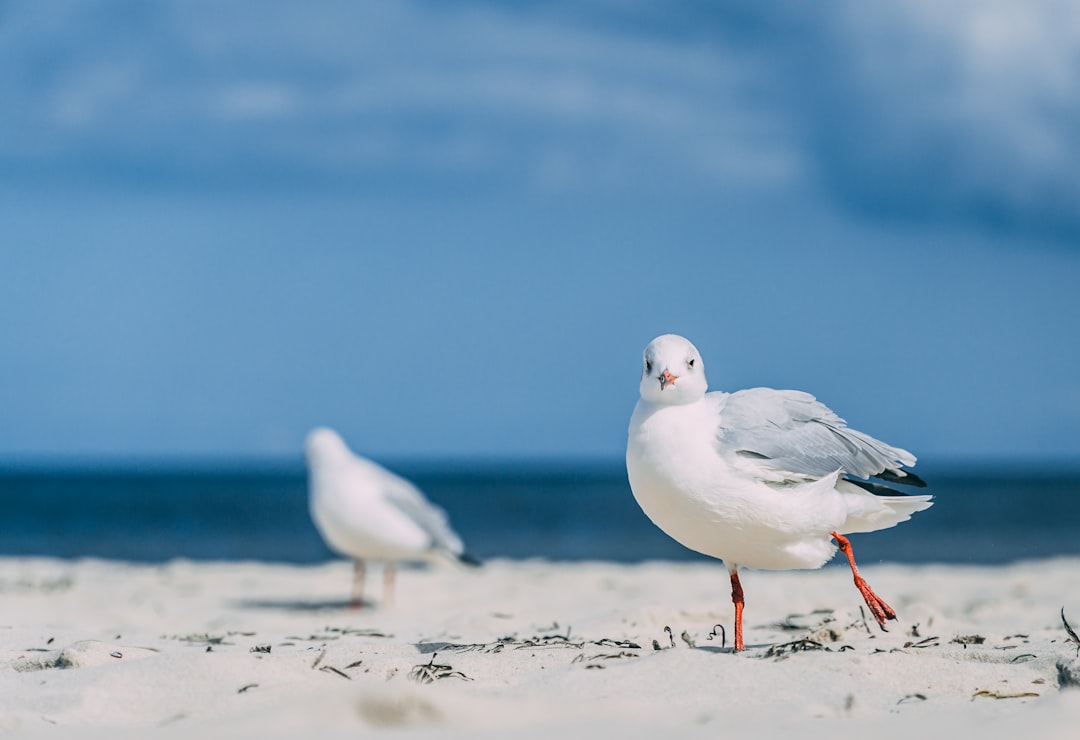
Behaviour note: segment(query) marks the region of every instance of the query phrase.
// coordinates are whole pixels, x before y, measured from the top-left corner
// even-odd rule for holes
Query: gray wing
[[[387,482],[384,491],[386,500],[401,511],[431,536],[433,549],[446,551],[456,556],[460,556],[464,550],[463,542],[450,526],[446,512],[426,499],[418,489],[406,480],[395,476]]]
[[[807,392],[754,388],[733,393],[720,400],[721,420],[717,435],[717,444],[721,452],[754,459],[759,464],[773,470],[814,477],[825,476],[837,470],[863,479],[878,476],[892,481],[925,485],[915,476],[901,469],[915,464],[915,457],[906,450],[893,447],[846,426],[846,422]]]

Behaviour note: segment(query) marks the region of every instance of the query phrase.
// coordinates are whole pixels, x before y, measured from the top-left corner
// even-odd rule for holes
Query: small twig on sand
[[[1070,638],[1065,641],[1068,643],[1072,643],[1077,645],[1077,656],[1080,657],[1080,638],[1067,621],[1064,612],[1064,607],[1062,607],[1060,615],[1064,626]]]
[[[936,636],[932,636],[923,639],[917,642],[913,642],[909,641],[905,643],[903,647],[908,648],[922,648],[935,647],[939,646],[939,638]]]
[[[352,680],[350,676],[345,673],[341,670],[335,667],[329,665],[325,665],[318,670],[325,672],[330,672],[339,675],[339,676],[349,680]]]
[[[1034,692],[1024,692],[1006,693],[982,689],[977,691],[972,694],[972,699],[983,697],[999,699],[1025,698],[1038,697],[1041,695]]]
[[[726,645],[726,630],[722,624],[716,624],[710,633],[707,637],[708,640],[713,640],[717,633],[717,629],[719,628],[721,637],[721,648],[724,648]]]
[[[870,628],[867,622],[864,607],[860,605],[859,608],[861,619],[862,625],[869,635],[873,636],[874,634]]]
[[[897,703],[898,705],[908,703],[927,700],[927,696],[921,693],[911,693],[913,694],[908,694],[901,698]]]

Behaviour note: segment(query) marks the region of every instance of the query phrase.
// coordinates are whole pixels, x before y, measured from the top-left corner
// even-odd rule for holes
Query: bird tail
[[[466,552],[458,553],[457,559],[459,563],[471,567],[481,567],[483,564],[481,560]]]
[[[848,507],[848,517],[839,531],[843,534],[874,531],[891,527],[910,519],[913,514],[933,506],[932,495],[898,495],[894,496],[871,494],[863,487],[841,479],[837,484],[836,489],[844,494]]]
[[[482,561],[468,553],[463,551],[459,552],[455,552],[444,549],[431,550],[432,559],[455,566],[466,566],[470,568],[476,568],[482,566]]]

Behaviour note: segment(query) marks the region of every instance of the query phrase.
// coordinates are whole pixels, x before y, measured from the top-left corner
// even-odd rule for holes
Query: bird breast
[[[688,548],[736,564],[759,568],[816,568],[835,552],[828,540],[829,532],[843,522],[847,510],[834,488],[834,477],[781,489],[752,479],[730,464],[715,450],[716,409],[705,404],[661,407],[640,401],[630,424],[627,451],[627,472],[633,495],[646,515],[664,532]]]

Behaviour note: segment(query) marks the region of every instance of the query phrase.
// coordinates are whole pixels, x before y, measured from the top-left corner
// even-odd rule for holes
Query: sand
[[[994,567],[876,565],[862,568],[872,586],[898,610],[901,619],[886,634],[864,618],[846,566],[799,572],[745,572],[747,651],[736,655],[729,650],[733,616],[725,569],[718,563],[555,563],[543,561],[494,561],[477,570],[439,568],[402,570],[393,606],[350,610],[345,602],[352,570],[345,561],[313,566],[175,561],[158,567],[106,561],[0,558],[0,735],[31,737],[159,736],[256,737],[308,734],[322,738],[370,735],[435,737],[728,736],[828,738],[873,732],[877,738],[964,731],[983,737],[1075,737],[1080,723],[1080,658],[1061,621],[1060,610],[1080,629],[1080,559],[1060,559]],[[381,596],[376,570],[368,591]],[[728,629],[726,648],[716,624]]]

